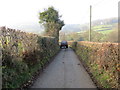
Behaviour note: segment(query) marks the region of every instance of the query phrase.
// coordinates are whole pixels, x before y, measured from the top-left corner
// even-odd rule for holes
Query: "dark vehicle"
[[[60,48],[68,48],[68,44],[67,41],[62,41],[60,45]]]

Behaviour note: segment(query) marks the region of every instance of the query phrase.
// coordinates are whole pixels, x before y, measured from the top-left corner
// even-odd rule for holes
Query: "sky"
[[[120,0],[0,0],[0,26],[9,26],[17,24],[19,25],[33,23],[39,24],[39,18],[38,20],[39,15],[38,13],[43,11],[44,9],[50,7],[48,6],[52,6],[57,10],[58,10],[60,15],[62,15],[62,18],[60,19],[64,20],[65,24],[82,24],[88,22],[89,22],[90,10],[90,5],[92,5],[92,21],[94,20],[108,18],[114,17],[118,17],[118,3]]]

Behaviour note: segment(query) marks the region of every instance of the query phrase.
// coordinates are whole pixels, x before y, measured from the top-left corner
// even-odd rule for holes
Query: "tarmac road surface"
[[[96,87],[88,74],[82,65],[80,61],[74,52],[71,48],[67,48],[69,49],[62,49],[54,59],[48,66],[41,75],[40,75],[31,88],[96,88]]]

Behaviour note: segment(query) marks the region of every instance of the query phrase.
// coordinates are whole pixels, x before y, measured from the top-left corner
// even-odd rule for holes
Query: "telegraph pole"
[[[91,41],[91,24],[92,12],[92,6],[90,4],[90,25],[89,36],[89,41]]]

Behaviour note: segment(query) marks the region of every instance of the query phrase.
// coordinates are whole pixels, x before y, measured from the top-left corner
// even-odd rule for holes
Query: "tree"
[[[62,28],[64,25],[64,21],[60,20],[61,16],[60,17],[58,11],[53,8],[55,7],[49,7],[49,8],[44,10],[43,12],[39,13],[39,19],[40,19],[39,23],[40,23],[45,27],[45,31],[47,35],[59,38],[59,32]]]

